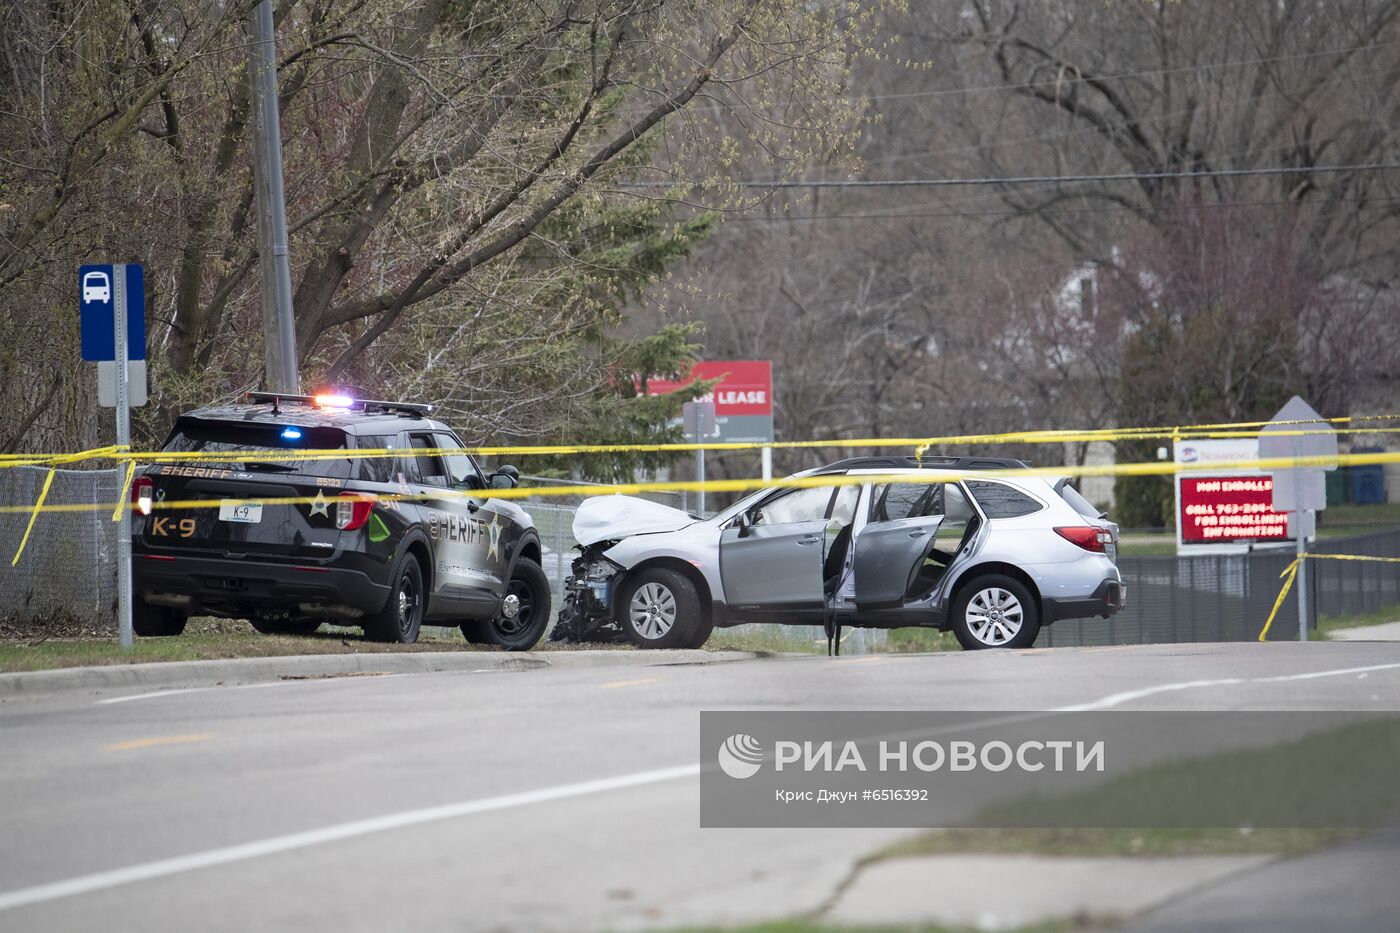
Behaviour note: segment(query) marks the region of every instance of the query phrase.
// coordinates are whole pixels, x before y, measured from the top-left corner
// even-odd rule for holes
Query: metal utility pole
[[[113,263],[112,268],[112,301],[114,320],[114,355],[116,363],[115,389],[116,443],[124,452],[130,447],[130,422],[128,381],[129,363],[127,302],[127,269],[124,263]],[[131,558],[131,515],[126,503],[119,503],[119,513],[116,546],[117,580],[117,617],[120,648],[131,648],[133,644]]]
[[[1304,484],[1300,477],[1295,483],[1294,519],[1296,526],[1296,559],[1298,563],[1295,581],[1296,585],[1299,631],[1299,641],[1304,642],[1308,641],[1308,604],[1307,581],[1307,523],[1308,514],[1304,506]],[[1295,460],[1303,455],[1301,437],[1294,436],[1293,443]]]
[[[299,395],[299,391],[285,203],[272,0],[263,0],[253,9],[248,22],[249,41],[248,66],[250,89],[253,163],[258,221],[259,260],[264,329],[267,390]]]

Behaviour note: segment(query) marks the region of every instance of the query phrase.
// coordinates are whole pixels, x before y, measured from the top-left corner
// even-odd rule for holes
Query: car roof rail
[[[299,395],[262,391],[248,391],[245,396],[253,403],[271,403],[275,413],[281,402],[285,402],[335,410],[373,412],[395,412],[406,415],[419,415],[431,413],[434,408],[431,404],[400,402],[382,400],[356,399],[340,395]]]
[[[821,468],[819,472],[839,470],[891,468],[889,469],[929,468],[958,470],[998,470],[1031,468],[1030,462],[1017,459],[964,455],[927,455],[921,458],[913,456],[859,457],[840,460]]]

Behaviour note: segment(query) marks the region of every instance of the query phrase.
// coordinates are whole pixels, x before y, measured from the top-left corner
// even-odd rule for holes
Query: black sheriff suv
[[[429,417],[431,406],[355,399],[339,395],[293,396],[249,392],[247,403],[192,411],[178,418],[164,446],[162,461],[141,469],[132,484],[133,530],[134,630],[141,636],[179,635],[191,613],[247,619],[263,633],[309,634],[323,622],[362,627],[368,639],[414,643],[423,625],[459,627],[468,641],[524,651],[536,645],[550,620],[551,590],[541,567],[541,541],[530,517],[515,503],[492,497],[492,490],[515,486],[519,472],[507,465],[487,475],[449,427]],[[305,451],[342,451],[346,457],[309,455]],[[350,455],[356,451],[388,451],[384,456]]]

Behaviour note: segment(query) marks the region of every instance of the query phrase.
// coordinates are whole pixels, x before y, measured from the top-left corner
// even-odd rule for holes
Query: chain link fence
[[[73,504],[93,507],[75,512],[46,511],[39,514],[18,561],[12,563],[30,519],[30,512],[0,512],[0,620],[31,628],[61,624],[115,632],[115,553],[117,524],[110,520],[120,481],[116,470],[56,470],[45,504]],[[0,504],[29,505],[37,501],[49,471],[38,467],[19,467],[0,470]]]
[[[1127,588],[1127,604],[1121,612],[1108,619],[1063,620],[1045,629],[1037,645],[1057,646],[1236,641],[1256,640],[1282,587],[1281,574],[1295,558],[1293,551],[1258,551],[1247,554],[1180,557],[1119,557],[1118,566]],[[1318,618],[1374,613],[1400,605],[1400,570],[1393,564],[1314,559],[1307,564],[1309,627],[1315,630]],[[1400,529],[1363,536],[1325,540],[1313,548],[1317,553],[1400,557]],[[1297,640],[1297,588],[1296,584],[1278,610],[1268,640]]]

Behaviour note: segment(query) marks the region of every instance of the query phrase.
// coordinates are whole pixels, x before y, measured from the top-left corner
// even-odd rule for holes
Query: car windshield
[[[775,487],[767,487],[748,494],[737,502],[712,516],[707,520],[722,523],[730,520],[747,510],[774,491]],[[787,478],[792,479],[815,475],[818,470],[810,470],[795,474]]]
[[[266,424],[248,424],[211,421],[181,420],[163,447],[166,452],[191,452],[229,454],[227,459],[192,458],[187,464],[213,468],[349,479],[352,461],[348,458],[312,459],[276,459],[268,457],[269,453],[294,450],[339,450],[347,447],[345,432],[337,428]],[[259,454],[254,457],[238,455]]]

